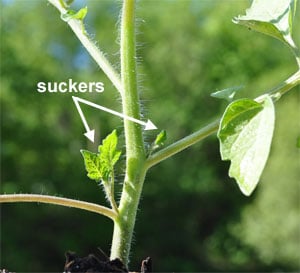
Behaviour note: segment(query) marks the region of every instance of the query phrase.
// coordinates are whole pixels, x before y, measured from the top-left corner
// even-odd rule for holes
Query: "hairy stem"
[[[268,93],[273,99],[275,101],[279,100],[282,96],[293,88],[300,84],[300,68],[297,72],[292,75],[286,80],[268,92]]]
[[[115,200],[114,185],[115,181],[114,177],[115,173],[114,175],[114,169],[112,172],[110,187],[110,202],[113,209],[117,214],[119,213],[117,204]]]
[[[82,44],[86,49],[102,70],[107,76],[119,92],[122,93],[122,86],[120,78],[118,74],[110,63],[105,56],[92,40],[89,37],[85,29],[83,29],[83,24],[81,20],[75,19],[71,19],[67,22],[73,31]],[[66,14],[67,10],[62,4],[61,6],[61,1],[57,0],[47,0],[54,6],[59,10],[61,14]]]
[[[0,203],[24,202],[34,202],[52,204],[81,209],[88,211],[97,213],[105,216],[113,220],[116,219],[117,214],[112,210],[106,207],[92,203],[71,199],[65,198],[46,195],[32,194],[4,194],[0,196]]]
[[[178,141],[159,151],[155,153],[148,158],[146,162],[146,168],[148,169],[162,161],[166,159],[196,143],[214,133],[218,130],[220,120],[218,119],[208,125],[204,127],[192,134]]]
[[[137,124],[125,119],[124,125],[126,148],[126,170],[122,193],[119,206],[119,215],[115,221],[112,245],[111,250],[111,259],[116,258],[120,258],[127,266],[130,250],[133,231],[135,223],[136,215],[145,176],[145,170],[144,166],[145,160],[145,152],[141,125]],[[123,4],[121,20],[120,50],[121,60],[121,76],[123,88],[122,98],[123,114],[140,120],[139,97],[137,87],[136,65],[135,16],[135,0],[123,0]]]

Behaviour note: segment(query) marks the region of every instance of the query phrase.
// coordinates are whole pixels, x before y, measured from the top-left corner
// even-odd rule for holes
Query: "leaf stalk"
[[[123,92],[121,80],[119,75],[105,56],[104,54],[89,37],[82,21],[77,19],[70,19],[67,23],[73,31],[82,44],[86,49],[90,55],[96,62],[112,83],[121,94]],[[49,4],[50,3],[59,10],[61,14],[65,14],[68,11],[65,6],[63,6],[59,0],[48,0]]]
[[[216,119],[216,120],[212,122],[206,126],[200,129],[194,133],[185,137],[161,150],[155,153],[149,157],[148,158],[146,162],[146,168],[148,169],[166,159],[174,155],[207,137],[214,133],[218,130],[220,119]]]
[[[96,213],[103,215],[113,220],[115,220],[117,216],[116,212],[106,207],[92,203],[66,198],[46,195],[34,194],[4,194],[0,196],[0,203],[24,202],[34,202],[51,204],[64,206],[68,207],[77,208]]]
[[[281,97],[292,89],[300,84],[300,68],[296,73],[292,74],[289,78],[274,88],[270,90],[270,91],[266,93],[271,96],[274,102],[278,101]]]

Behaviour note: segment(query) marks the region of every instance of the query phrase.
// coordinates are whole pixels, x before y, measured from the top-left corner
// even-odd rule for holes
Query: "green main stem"
[[[114,222],[114,228],[111,252],[111,259],[120,258],[126,266],[128,263],[130,250],[138,206],[145,176],[146,171],[145,164],[145,151],[141,125],[137,124],[125,119],[124,124],[126,147],[126,172],[119,207],[119,213]],[[135,31],[135,0],[123,0],[123,5],[121,21],[121,35],[120,39],[121,53],[121,77],[123,90],[122,95],[123,114],[140,120],[139,97],[137,87],[136,64]]]

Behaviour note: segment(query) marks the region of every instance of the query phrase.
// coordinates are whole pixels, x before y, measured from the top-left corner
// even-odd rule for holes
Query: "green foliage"
[[[155,268],[165,271],[177,270],[182,271],[254,271],[299,271],[299,238],[298,234],[299,220],[299,182],[298,154],[294,152],[295,138],[299,135],[297,121],[299,102],[296,94],[287,100],[277,127],[283,129],[275,131],[275,141],[261,185],[247,201],[235,189],[226,176],[227,165],[220,161],[215,138],[198,144],[156,167],[148,173],[136,232],[132,265],[137,269],[144,254],[153,256]],[[101,203],[105,202],[92,183],[83,183],[86,179],[82,169],[82,159],[77,151],[83,146],[96,151],[97,147],[79,137],[82,133],[82,125],[68,95],[46,94],[42,96],[35,93],[35,80],[58,81],[71,77],[80,81],[104,81],[107,87],[100,100],[116,109],[120,106],[107,79],[85,53],[65,24],[57,21],[57,11],[46,7],[43,1],[11,1],[1,12],[1,69],[1,106],[2,110],[1,157],[2,161],[1,192],[25,192],[58,194]],[[223,102],[209,98],[210,90],[219,90],[226,86],[246,85],[241,93],[249,98],[249,90],[253,90],[252,97],[288,76],[295,67],[289,51],[281,44],[232,25],[228,19],[248,5],[249,1],[239,1],[232,5],[226,1],[154,1],[139,1],[138,18],[144,19],[139,24],[139,55],[143,61],[138,68],[143,77],[140,95],[147,103],[146,110],[149,115],[168,131],[168,140],[173,141],[196,129],[214,114],[221,114],[225,106]],[[2,265],[14,271],[41,272],[45,270],[57,272],[62,269],[52,261],[64,264],[63,253],[69,249],[82,253],[90,253],[95,246],[95,241],[108,254],[111,236],[111,223],[96,215],[75,210],[38,205],[3,205],[1,206],[3,220],[1,224],[2,232]],[[86,1],[90,11],[87,19],[108,58],[118,64],[115,22],[118,18],[119,6],[112,0]],[[87,110],[89,120],[102,131],[97,137],[99,143],[103,136],[121,124],[101,113],[96,116],[93,111]],[[227,227],[240,223],[238,232],[228,234]],[[294,21],[295,38],[299,41],[299,19]],[[145,132],[146,138],[155,139],[151,132]],[[96,101],[100,98],[91,93],[87,99],[92,98]],[[15,219],[23,224],[21,233]],[[281,222],[281,229],[273,230]],[[24,55],[24,44],[28,45]],[[154,225],[148,219],[155,219]]]
[[[292,32],[293,18],[295,13],[297,0],[282,0],[278,1],[268,0],[254,0],[250,8],[246,11],[246,15],[237,17],[233,20],[235,23],[243,25],[249,28],[257,31],[274,37],[278,39],[287,44],[293,48],[295,47],[294,43],[291,37]]]
[[[83,156],[86,169],[88,173],[89,178],[98,182],[102,179],[107,184],[112,177],[114,166],[120,158],[121,152],[117,150],[117,145],[118,139],[117,134],[115,129],[113,132],[106,137],[103,141],[102,145],[99,145],[98,149],[99,153],[97,154],[91,152],[86,150],[80,150]]]
[[[162,147],[165,143],[167,139],[167,134],[165,130],[162,130],[156,137],[154,141],[150,144],[148,144],[147,156],[149,156],[156,150]]]
[[[247,196],[251,194],[255,188],[260,178],[268,157],[274,128],[274,108],[273,103],[270,97],[266,96],[262,104],[249,99],[243,99],[235,101],[228,106],[222,118],[218,133],[218,137],[220,141],[220,149],[222,160],[231,160],[229,172],[229,176],[235,178],[242,192]]]
[[[157,136],[154,142],[155,147],[156,146],[160,146],[164,145],[164,144],[167,139],[167,134],[165,130],[162,130]]]
[[[121,153],[122,152],[117,150],[118,139],[117,135],[116,130],[112,130],[114,131],[110,134],[103,140],[102,145],[98,146],[98,154],[85,150],[81,150],[84,159],[85,167],[87,171],[87,176],[91,179],[97,182],[102,181],[102,183],[106,197],[110,203],[112,208],[116,211],[118,211],[114,196],[114,175],[114,167],[120,157]]]
[[[61,15],[61,19],[66,22],[67,22],[72,19],[76,19],[80,21],[82,32],[83,34],[87,35],[87,33],[85,29],[83,21],[88,11],[87,5],[86,7],[82,8],[78,11],[77,12],[73,10],[69,9],[68,9],[66,13],[62,14]]]
[[[228,100],[226,101],[232,101],[238,91],[239,91],[244,87],[242,86],[235,86],[233,87],[228,88],[221,90],[219,90],[213,93],[211,93],[211,96],[216,98]]]
[[[118,137],[117,136],[116,130],[112,130],[114,131],[103,140],[103,144],[98,147],[99,155],[99,159],[101,163],[103,171],[103,179],[107,181],[107,178],[111,176],[112,172],[113,172],[114,166],[120,158],[121,153],[122,152],[117,150]]]
[[[229,171],[229,176],[235,178],[242,192],[246,195],[250,195],[255,188],[258,182],[268,157],[274,128],[274,107],[271,98],[268,98],[262,110],[258,103],[248,100],[242,100],[232,103],[226,110],[223,116],[218,134],[220,141],[221,156],[223,160],[231,160],[231,165]],[[270,0],[254,0],[250,8],[246,11],[246,15],[234,18],[234,22],[238,24],[244,25],[259,32],[275,37],[287,44],[296,53],[294,53],[299,66],[299,53],[292,38],[293,20],[295,13],[297,0],[287,0],[274,2]],[[217,96],[221,94],[217,93]]]
[[[101,163],[97,154],[91,152],[86,150],[81,150],[81,152],[84,158],[85,166],[87,172],[88,172],[87,176],[91,179],[97,181],[95,182],[99,182],[102,178],[103,176],[101,168]]]
[[[269,265],[280,264],[289,264],[290,268],[289,272],[299,272],[300,251],[299,250],[299,217],[300,213],[299,198],[299,183],[300,179],[299,162],[299,151],[295,146],[295,139],[299,133],[299,119],[293,118],[298,115],[300,107],[299,95],[300,87],[295,93],[287,96],[276,105],[276,124],[272,146],[272,153],[269,159],[260,183],[259,190],[254,200],[246,205],[241,211],[241,219],[235,223],[231,223],[230,230],[234,237],[244,242],[246,247],[250,247],[258,258]]]
[[[66,13],[61,15],[61,19],[67,22],[71,19],[77,19],[82,21],[85,17],[88,11],[87,5],[86,7],[82,8],[78,11],[77,12],[73,10],[69,9]]]

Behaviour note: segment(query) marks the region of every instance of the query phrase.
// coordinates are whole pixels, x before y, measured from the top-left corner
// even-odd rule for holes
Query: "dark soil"
[[[130,273],[124,265],[120,259],[109,260],[106,256],[104,261],[97,257],[93,254],[89,254],[88,256],[81,258],[74,252],[66,252],[66,260],[64,268],[64,273],[92,273],[113,272],[117,272]],[[141,262],[141,266],[140,273],[152,273],[152,262],[150,257],[149,257]],[[0,269],[0,273],[14,273],[4,269]]]
[[[125,273],[129,272],[122,262],[122,261],[118,259],[110,260],[107,258],[103,261],[101,260],[93,254],[90,254],[86,257],[81,258],[73,252],[66,252],[66,260],[64,270],[65,273],[71,273],[76,272],[89,273],[112,272],[121,272]],[[151,258],[149,257],[142,261],[141,268],[141,273],[148,273],[152,272],[152,265]]]

